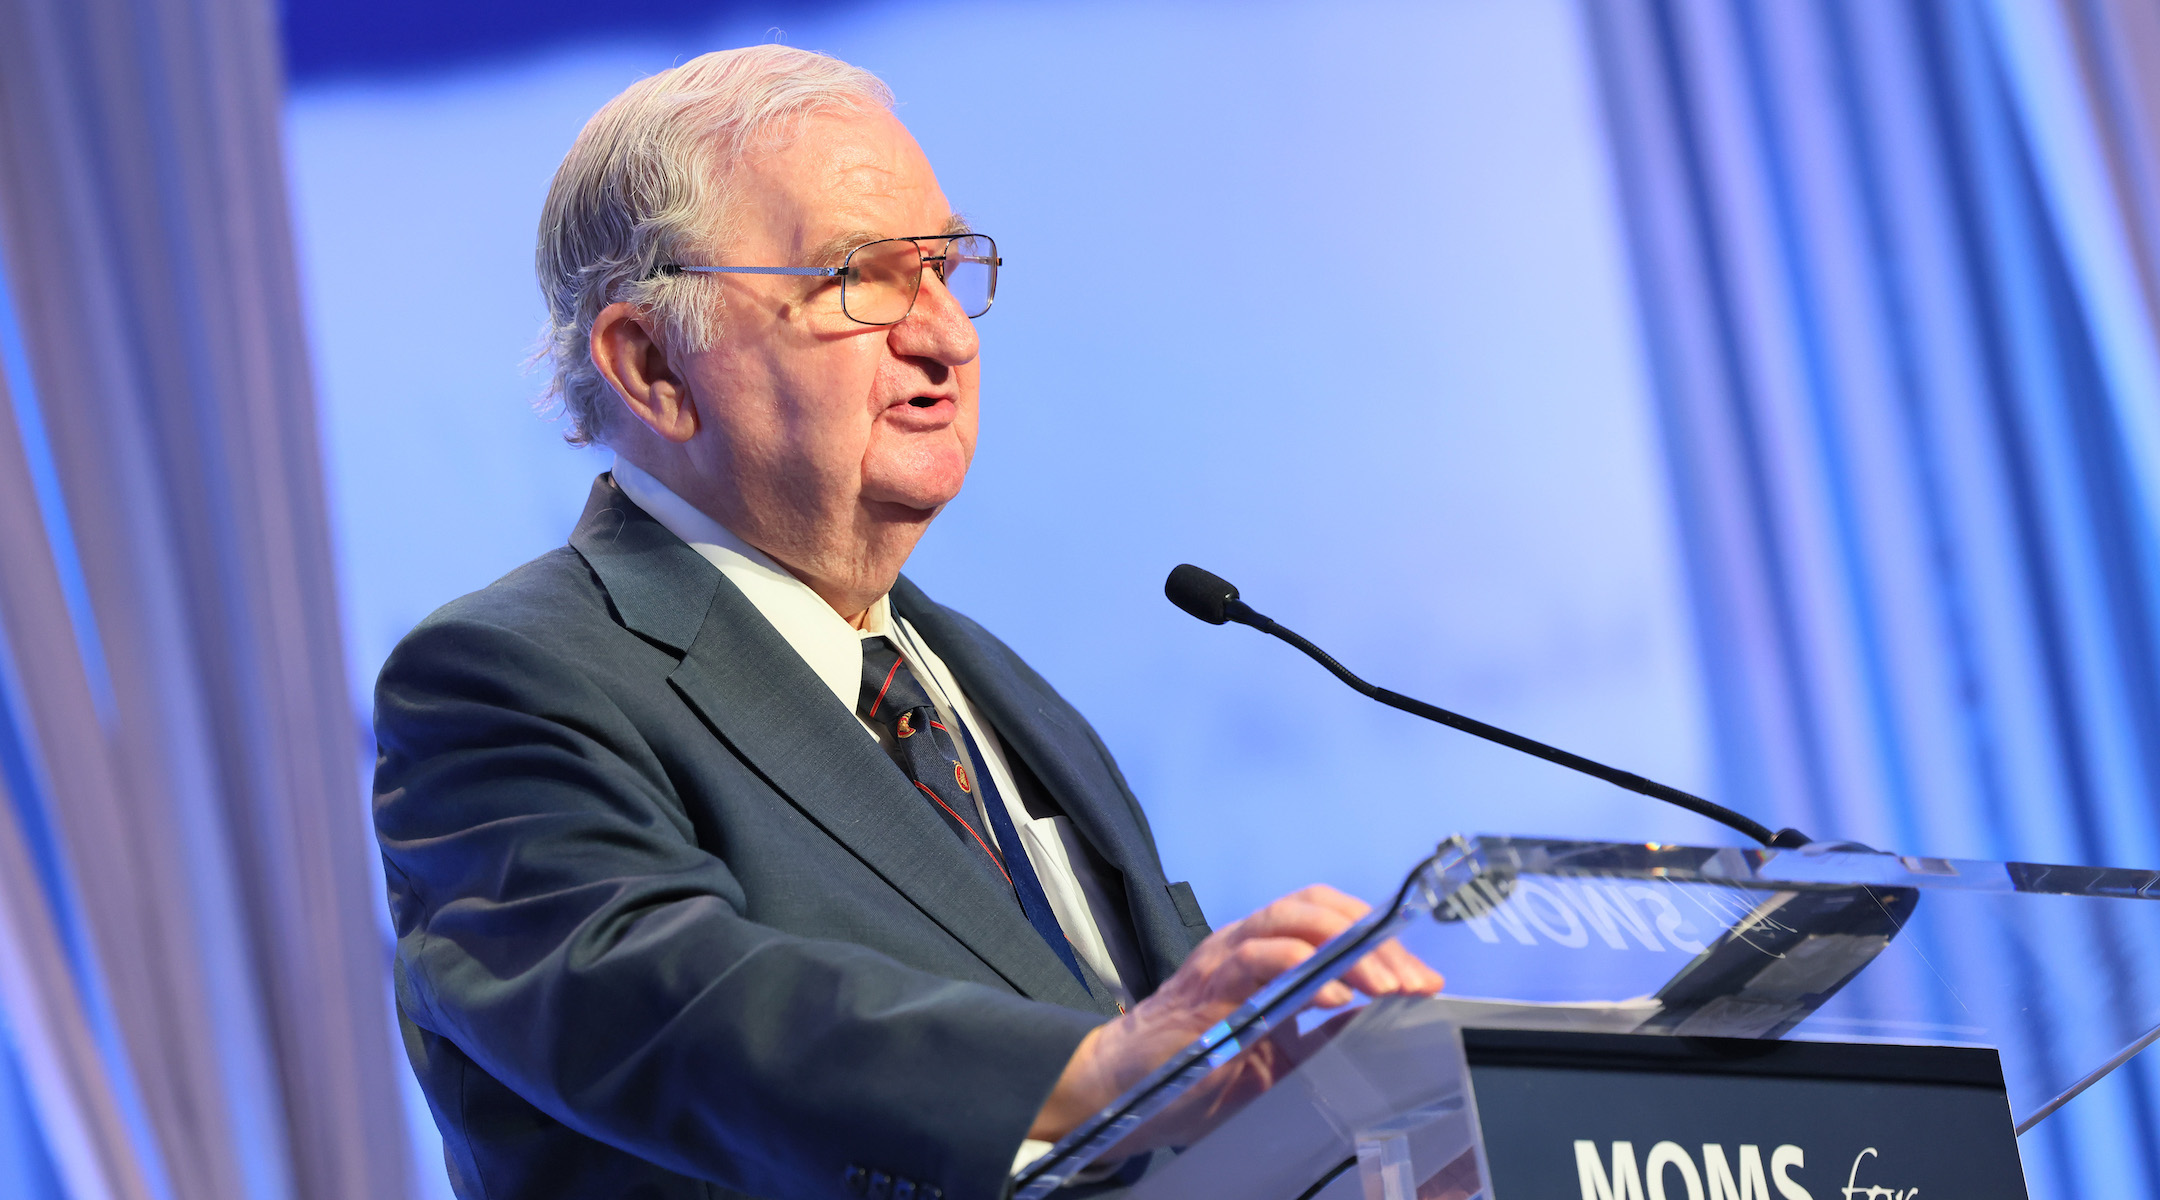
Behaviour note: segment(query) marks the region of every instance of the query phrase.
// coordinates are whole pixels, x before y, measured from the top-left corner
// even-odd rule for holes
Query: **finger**
[[[1403,982],[1386,962],[1376,954],[1367,954],[1342,975],[1342,980],[1369,996],[1391,995],[1404,990]]]
[[[1355,920],[1372,912],[1371,905],[1325,884],[1315,884],[1302,889],[1286,898],[1313,904],[1336,912]]]
[[[1313,947],[1295,938],[1251,938],[1239,944],[1208,977],[1207,993],[1217,1003],[1241,1003],[1280,974],[1311,959]],[[1338,1007],[1353,1000],[1352,988],[1369,996],[1430,992],[1422,978],[1413,974],[1401,974],[1377,953],[1368,955],[1337,980],[1325,985],[1313,1002],[1321,1007]],[[1409,968],[1415,970],[1417,963],[1396,947]]]
[[[1340,934],[1354,923],[1356,918],[1337,908],[1318,903],[1299,894],[1275,901],[1236,923],[1226,931],[1234,941],[1250,937],[1295,937],[1314,945],[1322,944]]]
[[[1362,901],[1318,884],[1272,903],[1225,931],[1233,944],[1248,939],[1293,937],[1319,946],[1351,927],[1358,917],[1371,910]],[[1399,949],[1393,955],[1365,956],[1342,977],[1350,986],[1367,995],[1380,996],[1427,989],[1427,978]]]
[[[1313,1006],[1321,1008],[1339,1008],[1349,1004],[1355,999],[1355,992],[1348,986],[1338,981],[1334,981],[1323,986],[1313,999]]]
[[[1375,952],[1401,982],[1405,991],[1421,994],[1430,994],[1439,990],[1444,982],[1441,976],[1411,953],[1396,940],[1391,939]]]
[[[1368,954],[1345,978],[1369,995],[1394,994],[1410,994],[1429,995],[1439,990],[1445,981],[1392,938]]]
[[[1377,997],[1397,994],[1405,990],[1401,980],[1385,967],[1377,963],[1362,962],[1343,976],[1343,980],[1368,996]]]
[[[1429,994],[1443,989],[1445,985],[1445,976],[1406,948],[1398,946],[1404,959],[1422,982],[1422,989]]]
[[[1215,1003],[1240,1004],[1276,977],[1306,961],[1315,952],[1310,944],[1296,938],[1253,938],[1241,942],[1207,974],[1205,991]]]

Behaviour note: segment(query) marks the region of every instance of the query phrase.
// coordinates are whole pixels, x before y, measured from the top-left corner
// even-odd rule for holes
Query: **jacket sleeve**
[[[789,935],[744,918],[745,895],[723,860],[699,846],[661,767],[627,717],[593,680],[530,637],[483,622],[435,618],[401,643],[378,681],[375,824],[384,857],[402,976],[400,1002],[415,1023],[453,1042],[482,1069],[570,1128],[682,1173],[771,1198],[849,1196],[848,1172],[862,1167],[937,1186],[949,1200],[997,1197],[1028,1124],[1081,1039],[1101,1018],[916,970],[857,944]]]

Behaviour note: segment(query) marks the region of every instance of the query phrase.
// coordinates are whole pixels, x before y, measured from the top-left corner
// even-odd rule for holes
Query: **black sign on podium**
[[[2026,1196],[1998,1057],[1985,1049],[1491,1030],[1461,1029],[1494,1194],[1533,1197],[1760,1197],[1764,1200],[1896,1200],[1940,1196],[1980,1200],[2022,1200]]]
[[[1396,900],[1327,946],[1013,1178],[1017,1200],[1040,1200],[1142,1147],[1188,1143],[1131,1188],[1130,1200],[1686,1200],[2025,1200],[2017,1138],[2160,1034],[2160,873],[1846,853],[1455,837],[1409,876]],[[1399,936],[1450,977],[1442,997],[1378,1001],[1349,1017],[1322,1021],[1306,1007],[1319,988],[1388,936]],[[1191,1110],[1240,1055],[1268,1039],[1300,1064],[1196,1133]]]

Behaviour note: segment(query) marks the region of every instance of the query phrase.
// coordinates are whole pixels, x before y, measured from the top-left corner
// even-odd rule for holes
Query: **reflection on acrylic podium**
[[[2160,1022],[2160,873],[1830,852],[1455,837],[1412,872],[1395,899],[1286,976],[1014,1178],[1019,1200],[1092,1179],[1190,1113],[1209,1074],[1267,1038],[1299,1063],[1133,1186],[1131,1200],[1787,1200],[2024,1199],[2016,1137],[2156,1039]],[[1448,975],[1442,997],[1383,1001],[1336,1019],[1300,1010],[1368,948],[1394,935]]]

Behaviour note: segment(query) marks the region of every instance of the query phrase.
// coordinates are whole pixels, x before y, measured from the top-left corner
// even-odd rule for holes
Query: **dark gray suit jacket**
[[[407,1049],[440,1127],[460,1197],[812,1198],[860,1195],[889,1178],[892,1200],[979,1200],[997,1195],[1026,1128],[1081,1036],[1115,1010],[1080,985],[821,681],[736,588],[602,476],[570,543],[432,615],[399,644],[378,681],[375,815],[397,938],[396,995]],[[1152,991],[1207,930],[1187,887],[1168,884],[1139,806],[1090,725],[1001,642],[901,579],[892,602],[944,661],[1009,748],[1122,882]]]

